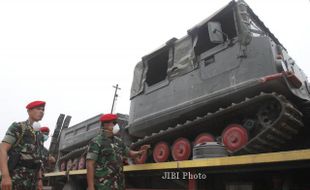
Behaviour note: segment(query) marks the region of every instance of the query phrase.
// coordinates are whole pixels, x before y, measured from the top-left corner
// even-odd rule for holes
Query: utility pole
[[[117,98],[118,96],[117,91],[122,89],[120,88],[119,88],[118,84],[115,84],[117,85],[112,87],[116,89],[115,90],[113,101],[111,110],[111,114],[112,114],[114,110],[114,106]]]

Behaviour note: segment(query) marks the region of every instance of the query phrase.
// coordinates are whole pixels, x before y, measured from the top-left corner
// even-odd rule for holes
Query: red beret
[[[43,106],[44,107],[46,103],[43,101],[35,101],[30,103],[25,107],[28,109],[28,110],[33,108]]]
[[[104,114],[100,117],[100,121],[103,122],[116,120],[118,117],[116,114]]]
[[[50,131],[48,127],[41,127],[40,130],[40,132],[45,133],[47,132],[48,134],[49,132]]]

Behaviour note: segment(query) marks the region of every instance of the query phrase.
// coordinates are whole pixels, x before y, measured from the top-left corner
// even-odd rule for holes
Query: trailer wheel
[[[79,166],[79,159],[77,158],[75,158],[72,163],[72,170],[77,170]]]
[[[85,157],[84,156],[80,158],[78,168],[79,170],[84,169],[85,169],[85,165],[86,161],[85,162]]]
[[[209,133],[202,133],[198,135],[195,139],[193,145],[194,143],[194,146],[198,144],[200,144],[208,142],[214,142],[215,140],[214,136]]]
[[[190,158],[191,152],[191,144],[189,140],[181,137],[176,140],[175,141],[172,147],[172,156],[175,161],[188,160]]]
[[[170,150],[168,144],[166,142],[162,141],[156,144],[154,149],[153,152],[153,157],[154,161],[158,163],[159,162],[164,162],[168,160],[170,154]]]
[[[65,171],[66,169],[66,161],[62,161],[60,167],[60,171]]]
[[[73,161],[71,159],[67,161],[66,167],[66,171],[72,170]]]
[[[239,124],[229,124],[225,129],[222,134],[222,139],[223,143],[229,151],[234,151],[239,149],[246,145],[248,141],[248,133],[246,129]]]

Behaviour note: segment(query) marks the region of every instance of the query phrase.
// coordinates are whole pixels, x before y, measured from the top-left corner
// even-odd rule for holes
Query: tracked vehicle
[[[85,169],[85,159],[87,147],[91,139],[98,135],[100,132],[100,123],[99,119],[101,114],[95,116],[77,124],[73,126],[69,127],[71,116],[65,116],[64,114],[60,114],[56,126],[55,130],[53,134],[52,141],[49,150],[50,154],[57,158],[57,162],[55,170],[58,171]],[[127,125],[128,115],[117,113],[118,117],[118,122],[121,128],[120,136],[124,131],[124,126]]]
[[[158,49],[142,58],[135,68],[131,92],[131,104],[128,126],[126,116],[119,116],[125,122],[124,140],[133,148],[137,149],[144,144],[151,144],[152,150],[138,158],[134,164],[124,166],[126,189],[219,189],[223,190],[244,189],[248,190],[259,189],[309,189],[308,173],[310,166],[310,142],[309,138],[310,102],[310,86],[304,73],[288,54],[285,48],[254,13],[244,1],[232,1],[216,13],[189,30],[187,35],[180,39],[173,38]],[[88,141],[100,130],[99,115],[68,128],[65,121],[61,131],[62,115],[53,136],[50,152],[58,158],[58,171],[44,174],[52,189],[87,189],[85,162],[84,155]],[[184,174],[200,174],[208,177],[202,179],[184,178]],[[163,179],[169,173],[170,179]],[[77,165],[79,158],[81,165]]]
[[[278,151],[290,148],[292,140],[306,128],[309,122],[310,94],[310,86],[305,74],[288,54],[286,49],[244,1],[240,0],[231,2],[226,6],[211,16],[187,31],[187,35],[179,39],[173,38],[153,52],[143,57],[141,61],[135,67],[131,93],[131,104],[129,118],[129,124],[126,129],[130,135],[132,148],[137,148],[144,144],[151,144],[153,148],[152,155],[144,154],[135,163],[175,161],[192,159],[192,146],[202,143],[216,141],[223,144],[231,155]]]

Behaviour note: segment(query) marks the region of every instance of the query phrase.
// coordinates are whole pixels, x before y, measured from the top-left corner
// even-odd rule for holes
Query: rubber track
[[[263,130],[249,141],[245,146],[235,152],[231,152],[231,154],[243,154],[254,153],[269,152],[279,150],[286,144],[286,142],[293,138],[303,126],[302,119],[302,113],[295,108],[287,100],[284,96],[273,93],[262,93],[252,98],[245,98],[245,100],[239,103],[232,103],[229,107],[223,108],[219,108],[216,112],[207,114],[201,117],[197,117],[192,120],[188,120],[182,124],[178,124],[174,127],[170,127],[165,130],[162,130],[149,136],[144,137],[131,144],[132,149],[142,146],[144,144],[153,144],[162,140],[170,139],[178,134],[180,136],[190,130],[196,130],[192,128],[202,129],[200,127],[209,127],[205,125],[215,125],[223,119],[231,116],[231,120],[236,113],[241,114],[248,114],[250,108],[261,105],[271,100],[276,101],[281,105],[281,111],[277,119],[273,122],[271,126],[263,126]]]

